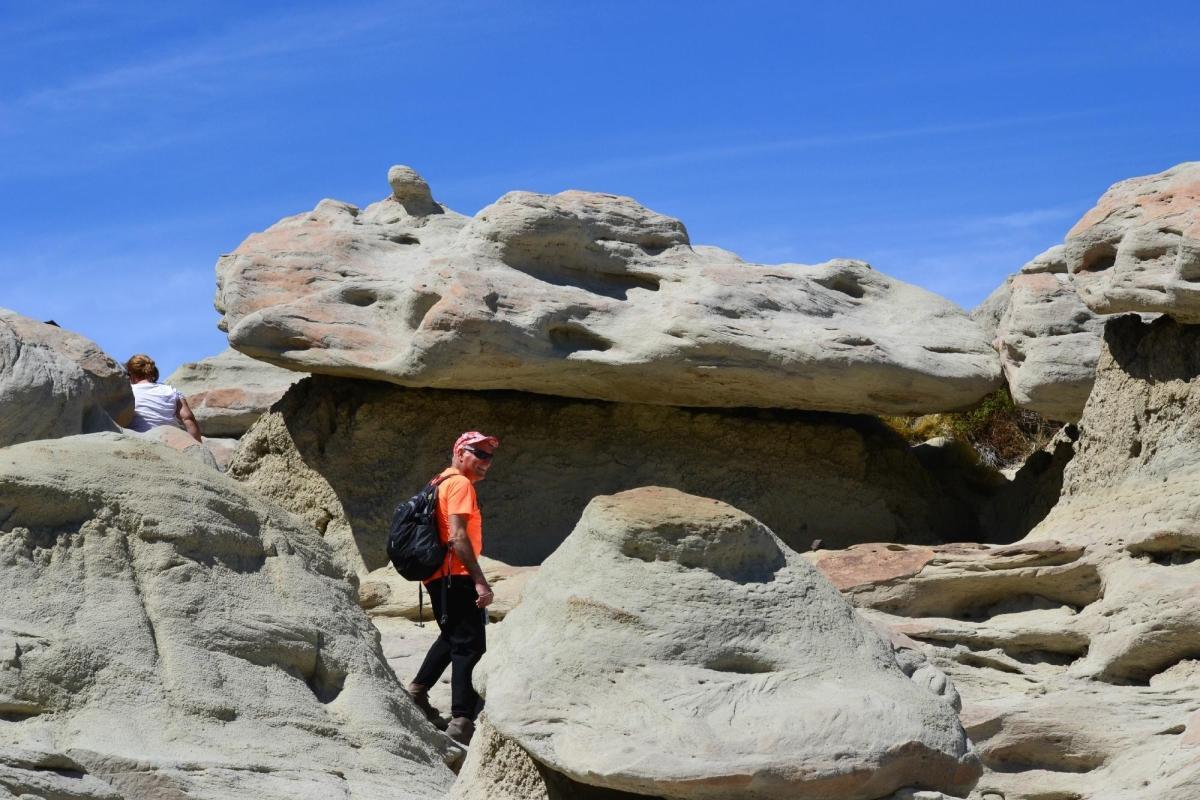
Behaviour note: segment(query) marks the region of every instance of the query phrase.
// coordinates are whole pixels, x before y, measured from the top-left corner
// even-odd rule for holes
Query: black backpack
[[[439,475],[409,500],[397,506],[392,518],[387,541],[387,554],[395,569],[405,578],[412,581],[426,581],[443,565],[447,556],[447,548],[440,538],[436,520],[437,498],[437,488],[442,479]]]

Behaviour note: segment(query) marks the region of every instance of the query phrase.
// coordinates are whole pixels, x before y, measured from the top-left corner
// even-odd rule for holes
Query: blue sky
[[[387,195],[386,170],[393,163],[409,163],[426,177],[440,202],[472,214],[509,190],[587,189],[625,194],[686,223],[694,243],[718,244],[757,261],[811,263],[850,256],[971,307],[1029,258],[1054,243],[1112,182],[1200,158],[1200,6],[1194,3],[1009,2],[990,12],[970,3],[509,2],[306,3],[302,2],[6,3],[0,11],[0,305],[84,333],[120,360],[137,351],[154,354],[166,375],[179,363],[217,353],[225,346],[212,306],[214,261],[249,235],[328,196],[364,205]]]

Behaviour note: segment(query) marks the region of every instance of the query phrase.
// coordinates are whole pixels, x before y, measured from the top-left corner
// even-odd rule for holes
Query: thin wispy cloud
[[[686,166],[804,151],[902,140],[931,139],[969,135],[992,130],[1039,126],[1096,117],[1111,113],[1113,109],[1088,109],[1068,112],[1009,116],[983,120],[959,121],[928,125],[879,129],[871,131],[846,131],[808,136],[743,142],[723,145],[687,147],[638,155],[610,158],[543,170],[496,173],[473,178],[468,181],[448,181],[445,188],[457,190],[488,185],[553,184],[577,179],[581,176],[626,172],[673,166]]]

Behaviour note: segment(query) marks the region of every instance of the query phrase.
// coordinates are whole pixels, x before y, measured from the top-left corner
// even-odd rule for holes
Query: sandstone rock
[[[999,323],[1009,303],[1013,276],[1010,275],[977,306],[969,312],[971,318],[983,332],[985,339],[990,342],[994,340]]]
[[[298,385],[244,437],[228,473],[264,496],[304,517],[324,533],[345,567],[363,574],[387,564],[383,537],[396,504],[410,496],[449,462],[449,447],[462,430],[484,430],[499,436],[503,443],[491,476],[477,487],[485,517],[485,554],[516,565],[538,564],[566,537],[593,496],[654,483],[735,503],[764,521],[794,548],[807,550],[815,537],[835,546],[864,541],[934,542],[968,534],[978,526],[972,507],[948,495],[898,436],[875,419],[800,412],[703,410],[565,400],[534,395],[405,389],[380,383],[316,376]]]
[[[931,662],[948,673],[963,697],[963,721],[987,768],[972,796],[1014,800],[1069,797],[1111,800],[1186,800],[1200,790],[1200,685],[1196,681],[1200,636],[1200,462],[1200,329],[1162,317],[1150,324],[1130,315],[1107,322],[1094,386],[1080,423],[1076,457],[1065,468],[1061,500],[1024,541],[1007,547],[967,546],[857,548],[845,553],[809,554],[875,622],[920,642]]]
[[[302,378],[305,374],[283,369],[245,356],[232,349],[227,349],[219,355],[182,365],[166,381],[184,394],[205,436],[222,437],[240,437],[260,415],[282,396],[289,386]]]
[[[203,436],[203,443],[212,455],[217,467],[220,471],[225,472],[230,464],[239,444],[239,440],[234,438],[224,438]]]
[[[1177,787],[1193,787],[1200,775],[1195,756],[1179,749],[1190,711],[1200,703],[1200,689],[1193,681],[1173,679],[1100,680],[1088,665],[1093,647],[1111,650],[1112,628],[1127,628],[1136,637],[1136,614],[1156,617],[1160,625],[1196,612],[1182,596],[1183,575],[1173,588],[1154,585],[1168,577],[1099,543],[1084,546],[1032,540],[1008,547],[960,546],[935,548],[934,558],[917,548],[911,557],[925,561],[919,572],[893,569],[898,551],[859,548],[850,552],[809,554],[819,567],[839,576],[848,594],[874,621],[921,643],[930,663],[949,674],[963,699],[962,720],[987,769],[970,797],[1027,800],[1058,796],[1136,800],[1190,796]],[[1188,674],[1189,666],[1170,668],[1178,674]],[[1194,594],[1197,574],[1188,575]],[[1141,581],[1130,581],[1130,573],[1140,573]],[[859,579],[848,579],[853,564]]]
[[[951,706],[906,676],[888,644],[840,598],[830,584],[756,520],[722,503],[662,488],[645,488],[593,500],[573,532],[528,584],[521,604],[489,636],[489,648],[476,673],[492,727],[542,766],[573,781],[610,790],[671,798],[878,798],[905,787],[965,792],[978,776],[978,765]]]
[[[1098,313],[1141,312],[1163,312],[1185,323],[1200,323],[1200,162],[1186,162],[1158,174],[1125,180],[1112,186],[1067,235],[1064,255],[1078,292],[1087,306]]]
[[[1015,404],[1054,420],[1073,422],[1078,420],[1092,386],[1100,345],[1100,337],[1105,318],[1089,310],[1078,297],[1063,258],[1064,247],[1060,244],[1035,258],[1010,279],[1008,303],[997,324],[994,345],[1000,354],[1005,376]]]
[[[220,471],[220,467],[211,449],[202,442],[196,440],[183,429],[165,425],[155,427],[143,433],[128,434],[163,445],[185,456],[214,470]]]
[[[117,423],[127,423],[133,408],[133,395],[123,369],[90,340],[51,324],[41,323],[5,309],[0,309],[0,446],[39,439],[46,439],[104,430],[118,430]]]
[[[453,777],[442,762],[442,738],[424,720],[387,669],[374,632],[323,542],[298,520],[213,471],[163,447],[130,436],[99,434],[11,446],[0,454],[0,784],[13,793],[55,797],[272,798],[428,798],[442,795]],[[57,793],[63,775],[75,775],[75,793]]]
[[[841,260],[815,266],[750,264],[718,248],[692,249],[684,225],[622,196],[572,191],[551,196],[513,191],[469,219],[426,198],[427,186],[412,170],[395,166],[389,174],[393,196],[363,209],[330,200],[252,236],[218,262],[217,305],[234,349],[291,369],[433,388],[510,389],[571,397],[686,406],[750,406],[893,414],[966,408],[999,384],[999,363],[975,324],[952,302],[869,269],[863,262]]]

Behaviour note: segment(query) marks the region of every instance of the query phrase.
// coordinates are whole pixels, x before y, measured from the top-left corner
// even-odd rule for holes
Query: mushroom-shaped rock
[[[451,212],[414,216],[391,197],[364,209],[329,201],[252,236],[218,262],[218,306],[232,346],[248,355],[299,371],[383,380],[413,387],[516,390],[571,397],[682,406],[767,407],[892,414],[948,410],[968,406],[1000,384],[999,362],[977,325],[950,301],[881,274],[862,262],[842,260],[816,266],[751,264],[717,248],[692,249],[683,224],[625,197],[571,190],[553,196],[513,191],[469,219]]]
[[[538,763],[572,781],[607,789],[668,798],[828,798],[873,800],[907,786],[964,792],[981,771],[952,707],[905,675],[891,648],[818,571],[784,545],[762,523],[726,504],[653,486],[594,499],[574,531],[529,582],[520,604],[496,630],[477,675],[487,699],[487,717],[499,735],[516,743]]]
[[[444,765],[441,739],[399,687],[380,650],[378,637],[316,531],[218,473],[165,447],[122,434],[102,433],[11,446],[0,451],[0,792],[4,797],[6,756],[12,748],[24,749],[35,766],[68,772],[113,788],[112,797],[211,798],[408,798],[418,800],[442,796],[454,777]],[[45,791],[36,796],[107,798],[110,794],[76,794]]]
[[[39,322],[6,309],[0,309],[0,446],[38,439],[45,439],[106,430],[117,430],[117,422],[126,422],[133,409],[133,394],[123,369],[93,342],[54,324]]]
[[[1082,301],[1097,313],[1142,312],[1163,312],[1184,323],[1200,323],[1200,162],[1187,162],[1157,174],[1124,180],[1111,187],[1067,235],[1065,257]]]

